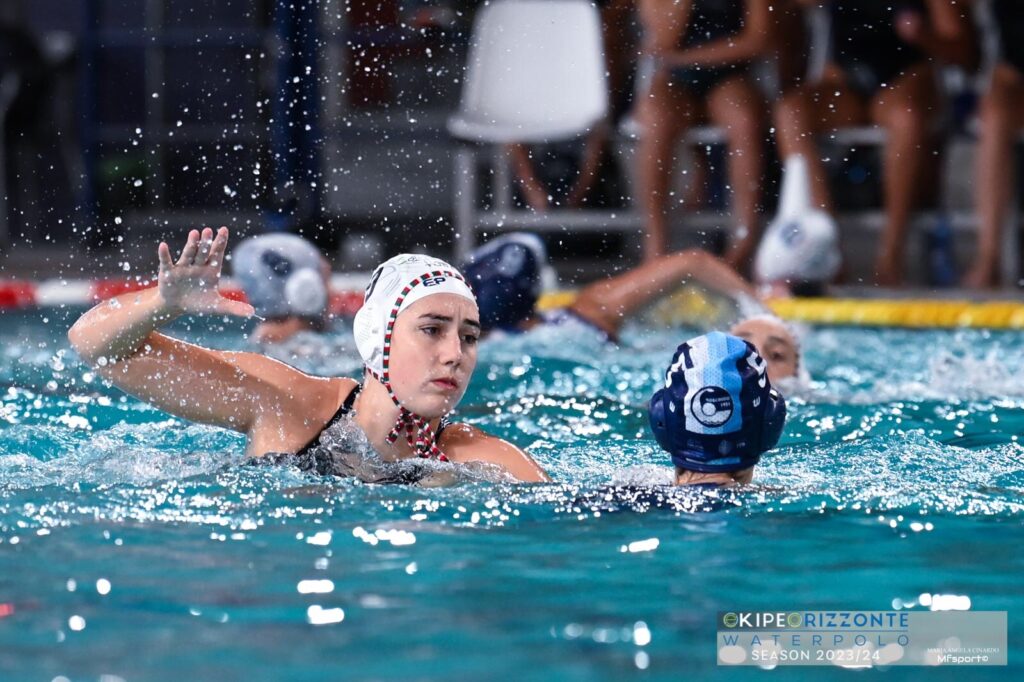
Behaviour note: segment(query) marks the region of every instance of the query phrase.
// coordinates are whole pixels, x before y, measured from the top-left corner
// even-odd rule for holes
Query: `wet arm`
[[[460,424],[449,427],[451,434],[446,430],[445,436],[444,451],[451,460],[462,463],[479,462],[497,465],[519,481],[531,483],[550,482],[550,478],[535,460],[522,450],[511,443],[485,433],[469,425]]]
[[[133,356],[139,351],[144,341],[157,329],[179,317],[182,313],[166,305],[157,288],[153,287],[142,291],[124,294],[99,304],[84,314],[69,330],[68,337],[72,346],[83,360],[93,365],[115,361]]]
[[[573,312],[612,335],[616,334],[625,319],[664,294],[670,293],[684,283],[696,282],[714,291],[732,296],[742,293],[756,298],[756,292],[752,286],[726,263],[707,252],[695,249],[670,254],[618,276],[594,283],[582,289],[571,307]]]
[[[330,398],[330,387],[326,380],[310,377],[277,361],[252,353],[233,353],[211,350],[177,340],[157,332],[157,327],[181,315],[164,305],[156,288],[117,297],[90,310],[69,331],[69,340],[82,359],[95,366],[101,375],[123,390],[160,409],[181,418],[249,433],[262,421],[281,418],[286,414],[306,414],[322,395]]]

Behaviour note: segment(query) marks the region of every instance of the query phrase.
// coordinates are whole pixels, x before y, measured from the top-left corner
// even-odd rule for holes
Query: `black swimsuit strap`
[[[452,422],[447,414],[441,418],[437,429],[435,432],[435,442],[439,444],[442,433],[446,428],[452,424]]]
[[[300,457],[308,453],[308,451],[317,445],[321,435],[343,417],[349,414],[352,410],[355,401],[362,388],[362,384],[357,384],[350,392],[332,417],[306,445],[296,452],[296,456]]]

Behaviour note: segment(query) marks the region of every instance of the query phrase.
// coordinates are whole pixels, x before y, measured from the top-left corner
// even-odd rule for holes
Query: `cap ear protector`
[[[671,455],[674,464],[680,468],[707,473],[734,472],[754,466],[760,459],[761,454],[777,445],[785,423],[786,409],[784,398],[771,387],[767,374],[767,364],[749,342],[717,331],[680,344],[666,375],[665,387],[655,393],[648,407],[651,428],[659,445]]]
[[[285,279],[283,291],[286,305],[294,314],[306,317],[315,317],[321,315],[328,305],[328,293],[321,274],[312,268],[295,268],[291,260],[276,251],[268,250],[262,254],[261,259],[271,272]]]
[[[383,344],[378,340],[383,339],[386,320],[376,308],[373,301],[368,301],[356,312],[353,322],[353,329],[356,347],[367,367],[376,374],[383,372]]]
[[[321,274],[313,269],[305,268],[299,270],[290,276],[285,283],[284,292],[287,305],[298,315],[306,317],[317,317],[323,314],[328,305],[328,292]]]

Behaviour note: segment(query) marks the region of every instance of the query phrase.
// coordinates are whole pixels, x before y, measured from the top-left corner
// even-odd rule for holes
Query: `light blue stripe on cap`
[[[690,387],[690,394],[695,395],[703,388],[711,386],[723,388],[731,396],[733,409],[730,418],[722,426],[712,427],[701,425],[700,433],[711,434],[723,434],[739,431],[742,426],[742,408],[740,398],[742,380],[737,368],[737,362],[747,351],[745,343],[738,338],[716,331],[705,335],[706,345],[702,350],[703,357],[699,360],[694,356],[695,370],[693,374],[698,376],[699,385]]]

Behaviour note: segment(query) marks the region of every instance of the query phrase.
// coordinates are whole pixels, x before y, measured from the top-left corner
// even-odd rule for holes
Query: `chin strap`
[[[379,376],[371,371],[372,375],[384,386],[393,402],[399,409],[399,415],[386,440],[391,444],[397,442],[398,438],[404,433],[407,443],[411,446],[418,457],[425,458],[432,458],[442,461],[449,461],[447,457],[440,449],[437,444],[437,435],[428,420],[412,412],[402,405],[392,389],[387,372],[387,365],[383,375]]]
[[[413,413],[399,404],[400,411],[399,416],[387,439],[389,443],[395,443],[403,430],[407,441],[419,457],[426,458],[435,458],[441,461],[449,461],[437,445],[435,433],[427,420]]]

